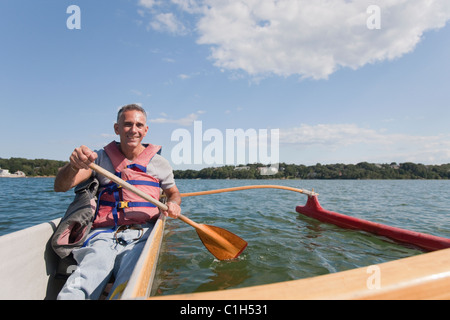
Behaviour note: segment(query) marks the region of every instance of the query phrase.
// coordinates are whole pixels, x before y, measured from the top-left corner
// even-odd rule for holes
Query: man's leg
[[[119,254],[117,258],[114,270],[115,280],[114,284],[109,294],[108,299],[113,298],[117,298],[121,295],[119,294],[112,296],[117,287],[126,283],[129,279],[140,256],[148,238],[153,228],[154,224],[155,223],[151,222],[150,223],[143,225],[143,231],[128,229],[118,235],[118,238],[122,240],[124,244],[123,249]],[[143,235],[137,240],[133,240],[140,236],[139,232],[143,232]]]
[[[58,299],[72,299],[76,300],[93,299],[98,299],[103,291],[111,276],[117,254],[117,245],[112,232],[108,232],[99,234],[89,241],[86,247],[73,250],[73,255],[78,264],[77,268],[67,280],[65,285],[58,295]]]

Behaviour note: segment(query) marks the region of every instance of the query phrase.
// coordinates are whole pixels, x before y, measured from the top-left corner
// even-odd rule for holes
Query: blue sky
[[[450,5],[447,0],[421,1],[381,1],[229,0],[119,0],[109,1],[1,0],[0,5],[0,107],[2,120],[0,150],[0,158],[18,157],[67,160],[73,149],[82,143],[96,150],[114,139],[113,125],[118,107],[130,103],[140,103],[148,112],[149,135],[145,141],[163,145],[163,154],[171,161],[171,151],[179,142],[170,140],[172,133],[181,127],[193,133],[194,121],[201,121],[204,130],[217,129],[225,135],[226,129],[279,129],[279,161],[296,164],[357,163],[363,161],[378,163],[405,162],[432,164],[450,163],[450,62]],[[80,7],[80,29],[68,29],[66,23],[71,14],[65,11],[71,4]],[[372,17],[380,18],[379,29],[369,29],[366,22]],[[379,17],[367,11],[369,5],[378,5]],[[185,163],[174,168],[198,168]]]

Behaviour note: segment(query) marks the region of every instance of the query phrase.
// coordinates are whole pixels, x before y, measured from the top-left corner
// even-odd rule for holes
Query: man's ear
[[[119,127],[118,123],[115,123],[114,126],[114,130],[117,135],[119,135]]]

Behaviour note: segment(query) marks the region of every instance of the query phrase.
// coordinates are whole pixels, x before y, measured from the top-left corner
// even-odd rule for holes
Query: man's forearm
[[[54,184],[54,191],[59,192],[65,192],[69,190],[75,186],[88,178],[91,174],[91,170],[80,169],[76,169],[69,163],[60,169],[55,179]]]
[[[181,204],[181,197],[179,193],[175,193],[173,194],[172,194],[168,197],[167,202],[173,202],[179,205]]]

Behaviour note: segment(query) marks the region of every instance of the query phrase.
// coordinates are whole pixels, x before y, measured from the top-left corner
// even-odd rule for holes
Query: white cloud
[[[155,0],[139,0],[139,5],[145,8],[150,9],[156,5],[157,4]]]
[[[346,162],[333,156],[344,157],[349,157],[353,159],[358,159],[371,162],[384,161],[436,163],[446,163],[450,162],[450,135],[435,135],[425,136],[405,134],[396,134],[390,133],[383,129],[377,130],[360,127],[354,124],[323,124],[313,125],[302,124],[301,126],[287,129],[280,129],[280,145],[290,148],[306,150],[313,150],[320,153],[320,157],[332,159],[336,162]]]
[[[189,75],[183,74],[179,74],[178,77],[179,78],[183,80],[189,79],[191,77]]]
[[[354,124],[319,124],[314,126],[305,124],[302,124],[301,126],[280,131],[280,143],[309,145],[340,146],[344,146],[364,142],[381,143],[387,141],[383,135],[371,129],[361,128]]]
[[[136,89],[132,89],[129,91],[135,95],[141,96],[143,93],[140,91]]]
[[[446,0],[436,0],[432,1],[414,0],[376,1],[380,8],[381,30],[371,30],[367,28],[367,20],[371,16],[365,11],[374,1],[317,0],[313,1],[303,0],[257,1],[253,0],[235,1],[209,0],[210,7],[197,25],[201,36],[198,43],[213,45],[212,56],[217,66],[227,69],[241,69],[252,75],[271,73],[283,76],[289,76],[294,74],[317,79],[326,78],[340,67],[358,68],[369,63],[398,58],[414,49],[426,30],[443,27],[450,16],[450,2]]]
[[[202,13],[204,10],[204,5],[205,7],[204,1],[194,0],[171,0],[171,2],[175,4],[182,10],[186,12],[191,14],[195,14]]]
[[[199,115],[205,113],[204,111],[200,110],[195,113],[192,113],[183,118],[177,119],[171,119],[166,117],[168,116],[164,114],[163,117],[149,120],[150,123],[163,124],[176,124],[182,126],[190,126],[198,119]]]
[[[211,57],[217,67],[228,70],[241,70],[255,77],[261,77],[272,74],[283,76],[297,75],[304,78],[324,79],[340,68],[348,68],[357,69],[367,64],[399,58],[413,50],[420,41],[427,30],[442,28],[450,18],[450,0],[361,0],[357,1],[341,0],[239,0],[171,0],[177,9],[192,15],[196,20],[195,30],[199,36],[198,43],[211,46]],[[173,33],[186,32],[184,25],[171,14],[164,13],[153,18],[152,25],[154,29]],[[367,10],[373,4],[380,8],[380,29],[371,30],[366,26],[373,13]]]
[[[167,32],[176,35],[184,35],[187,30],[183,23],[177,20],[173,13],[161,13],[154,17],[154,19],[149,23],[149,27],[157,31]]]

